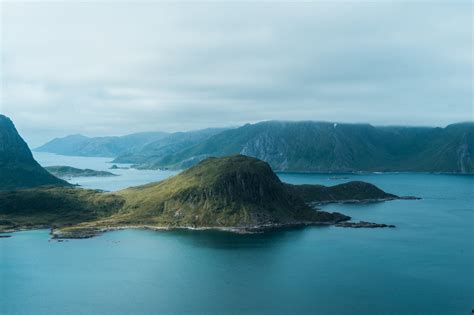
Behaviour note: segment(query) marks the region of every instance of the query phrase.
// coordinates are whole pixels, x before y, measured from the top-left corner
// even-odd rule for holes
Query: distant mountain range
[[[138,168],[152,169],[163,168],[183,169],[189,167],[210,156],[216,157],[239,154],[255,157],[269,163],[274,170],[281,171],[325,172],[343,172],[378,171],[382,172],[397,171],[457,173],[474,173],[474,122],[453,124],[443,128],[421,127],[377,127],[367,124],[344,124],[308,121],[298,122],[269,121],[255,124],[249,124],[233,129],[210,129],[166,135],[148,143],[141,143],[134,147],[130,146],[128,151],[116,154],[115,163],[133,163]],[[51,147],[51,142],[40,148],[43,151],[64,154],[62,147],[73,147],[72,142],[67,138],[53,140],[62,146]],[[88,150],[83,150],[76,146],[77,155],[90,155]],[[94,141],[96,147],[101,146],[99,142]]]
[[[151,166],[172,167],[184,167],[208,156],[223,156],[238,153],[258,158],[269,163],[274,170],[289,171],[344,172],[365,171],[407,171],[472,173],[474,169],[474,123],[453,124],[445,128],[392,127],[376,127],[366,124],[341,124],[317,122],[265,122],[226,131],[212,137],[196,145],[156,161]]]
[[[193,146],[204,141],[213,136],[228,129],[216,129],[208,128],[210,129],[197,130],[199,131],[181,132],[173,133],[153,142],[147,144],[137,150],[131,150],[126,153],[120,155],[112,162],[119,163],[146,164],[162,159],[167,156],[172,155],[182,150]]]
[[[4,115],[0,115],[0,190],[8,190],[22,188],[27,188],[45,185],[55,185],[68,186],[68,183],[52,175],[41,167],[34,159],[26,143],[20,136],[11,120]]]
[[[115,157],[119,155],[124,154],[129,151],[134,151],[138,150],[147,144],[166,137],[170,134],[163,132],[145,132],[143,133],[137,133],[124,136],[92,137],[88,137],[81,135],[72,135],[61,138],[57,138],[33,150],[35,151],[55,153],[57,154],[75,156],[98,157]]]

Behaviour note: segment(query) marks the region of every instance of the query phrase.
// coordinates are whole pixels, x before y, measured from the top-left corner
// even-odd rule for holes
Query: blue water
[[[343,212],[357,219],[394,224],[397,229],[348,229],[332,227],[315,227],[252,235],[236,235],[231,233],[186,231],[158,232],[134,230],[111,232],[92,239],[62,242],[50,241],[47,230],[12,233],[12,238],[0,239],[0,314],[155,314],[159,313],[246,314],[469,314],[474,305],[474,176],[415,174],[381,174],[347,175],[350,179],[332,180],[328,174],[279,174],[282,180],[293,183],[319,183],[331,185],[350,180],[363,180],[371,182],[390,192],[402,195],[416,195],[424,199],[416,201],[396,201],[366,205],[326,205],[325,209]],[[124,170],[121,184],[113,183],[103,189],[111,190],[138,181],[133,171]],[[107,161],[90,159],[89,163],[98,165]],[[157,172],[149,176],[158,178],[165,175]],[[75,158],[67,158],[70,165],[74,164]],[[93,187],[93,181],[86,187]]]
[[[33,152],[35,158],[43,167],[50,166],[56,166],[61,165],[70,166],[83,169],[87,168],[102,171],[107,171],[120,176],[106,177],[77,177],[66,179],[71,183],[79,185],[85,188],[90,188],[111,191],[123,189],[132,186],[136,186],[162,180],[177,173],[176,171],[146,170],[138,170],[130,168],[130,164],[124,164],[112,163],[113,158],[99,158],[77,157],[65,156],[42,152]],[[113,164],[130,169],[109,169]]]

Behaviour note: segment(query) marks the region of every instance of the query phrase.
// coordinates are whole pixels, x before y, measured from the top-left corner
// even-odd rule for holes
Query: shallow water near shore
[[[182,313],[330,314],[468,314],[474,306],[474,176],[409,174],[374,174],[350,175],[280,173],[280,178],[285,182],[333,185],[351,180],[366,180],[393,194],[422,196],[422,200],[404,200],[362,205],[337,204],[325,205],[322,209],[341,212],[359,220],[397,225],[396,229],[357,229],[330,227],[311,227],[248,235],[211,231],[159,231],[125,230],[106,233],[96,238],[58,242],[50,240],[47,229],[13,233],[11,238],[0,238],[0,314],[131,314]],[[111,178],[79,178],[72,180],[86,187],[112,190],[162,179],[175,173],[164,171],[117,170],[122,176]],[[58,164],[101,170],[110,166],[107,159],[40,156],[34,155],[43,166]]]

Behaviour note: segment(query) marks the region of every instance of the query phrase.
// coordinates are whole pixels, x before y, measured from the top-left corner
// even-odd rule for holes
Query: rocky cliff
[[[11,120],[4,115],[0,115],[0,190],[16,189],[23,188],[34,187],[44,185],[68,185],[68,183],[55,177],[41,167],[34,159],[26,143],[20,136]]]

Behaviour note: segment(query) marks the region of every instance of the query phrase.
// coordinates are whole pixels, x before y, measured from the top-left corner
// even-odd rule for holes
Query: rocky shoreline
[[[330,222],[310,222],[312,221],[285,223],[271,223],[259,225],[249,226],[228,227],[216,226],[199,227],[191,226],[164,226],[142,225],[130,225],[114,226],[94,227],[80,228],[72,230],[65,230],[60,228],[56,228],[48,226],[40,226],[20,227],[13,229],[0,230],[0,233],[9,233],[39,229],[50,229],[50,234],[52,239],[60,240],[69,239],[85,239],[95,237],[103,234],[107,232],[131,229],[158,231],[189,230],[196,231],[206,231],[210,230],[228,232],[240,234],[255,234],[262,233],[284,229],[299,228],[314,226],[331,226],[347,228],[395,228],[395,225],[376,223],[363,221],[357,222],[348,222],[345,220]],[[0,235],[0,238],[6,238],[11,237],[11,235]],[[351,220],[349,216],[347,220]]]
[[[335,224],[336,227],[351,228],[394,228],[397,226],[393,225],[384,224],[369,222],[364,221],[360,221],[358,222],[343,222]]]
[[[240,234],[253,234],[285,229],[312,226],[327,226],[336,225],[344,221],[324,222],[317,222],[305,221],[303,222],[281,223],[274,223],[250,226],[227,227],[217,226],[198,227],[192,226],[164,226],[142,225],[133,225],[111,226],[92,228],[87,228],[71,230],[51,229],[50,235],[54,239],[85,239],[95,237],[107,232],[122,230],[133,229],[160,231],[187,230],[200,231],[205,231],[210,230],[228,232]],[[347,220],[351,220],[349,216]]]
[[[340,204],[363,204],[376,203],[397,200],[420,200],[423,198],[412,196],[402,196],[400,197],[396,196],[394,197],[381,198],[373,199],[363,199],[361,200],[357,199],[335,200],[327,200],[310,202],[307,204],[312,207],[319,206],[327,204],[335,203]]]

